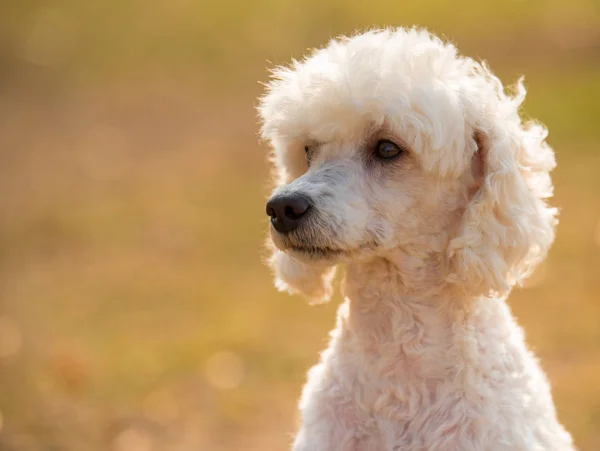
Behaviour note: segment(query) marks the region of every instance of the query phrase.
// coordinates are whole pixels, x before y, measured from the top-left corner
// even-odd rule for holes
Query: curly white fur
[[[334,41],[289,68],[277,68],[259,107],[263,136],[271,142],[279,182],[274,194],[299,193],[312,200],[312,214],[300,228],[286,235],[270,230],[275,247],[271,261],[279,289],[303,293],[317,302],[330,298],[334,267],[345,263],[344,297],[329,347],[309,374],[300,405],[303,420],[293,448],[297,451],[502,450],[572,450],[572,439],[557,420],[548,382],[504,300],[514,285],[524,279],[545,256],[554,238],[556,211],[544,201],[553,194],[550,173],[555,164],[553,152],[545,142],[547,131],[540,125],[522,122],[518,111],[526,93],[521,81],[511,96],[485,65],[458,55],[455,47],[419,29],[380,30]],[[396,143],[404,152],[394,161],[377,161],[372,150],[381,138]]]

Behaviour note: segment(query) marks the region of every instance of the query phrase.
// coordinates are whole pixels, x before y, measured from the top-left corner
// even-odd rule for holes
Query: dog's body
[[[271,259],[278,287],[321,301],[329,298],[336,264],[347,264],[337,327],[319,365],[311,369],[301,402],[302,424],[294,445],[294,451],[434,451],[573,450],[571,437],[558,422],[548,383],[534,356],[527,350],[522,332],[504,302],[513,285],[527,276],[544,257],[554,238],[555,210],[545,204],[553,189],[548,173],[554,166],[553,152],[545,143],[546,131],[539,125],[522,123],[517,111],[525,93],[520,85],[515,97],[506,96],[499,81],[483,65],[457,55],[453,47],[420,30],[398,30],[367,33],[344,41],[336,41],[290,69],[279,70],[260,106],[264,136],[272,142],[280,184],[267,206],[275,248]]]
[[[388,264],[378,261],[367,264],[350,265],[345,280],[347,297],[338,314],[338,323],[329,348],[322,356],[322,362],[310,371],[301,402],[303,423],[294,447],[294,451],[363,451],[450,450],[462,451],[571,450],[571,438],[557,421],[547,380],[524,343],[523,335],[503,300],[481,300],[466,308],[454,299],[431,298],[425,299],[405,293],[401,284],[389,282],[397,277]]]

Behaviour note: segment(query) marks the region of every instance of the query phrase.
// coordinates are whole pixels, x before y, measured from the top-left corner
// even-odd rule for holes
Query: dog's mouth
[[[291,251],[309,256],[309,257],[324,258],[330,258],[344,254],[350,253],[350,251],[328,247],[322,247],[306,245],[290,245],[286,248]]]
[[[292,243],[287,240],[283,242],[279,240],[274,240],[277,247],[284,252],[292,254],[302,260],[309,261],[333,261],[337,262],[350,260],[366,251],[377,249],[377,243],[365,243],[350,249],[346,249],[328,246],[321,246],[310,244],[303,244]]]
[[[361,244],[347,248],[331,245],[334,243],[319,243],[318,240],[308,239],[305,233],[299,234],[295,231],[287,235],[280,234],[271,227],[271,238],[276,247],[280,250],[287,253],[292,254],[299,259],[307,262],[324,261],[335,262],[348,261],[367,252],[372,251],[378,248],[378,242],[374,237],[364,240]]]
[[[311,243],[299,242],[288,237],[282,237],[281,235],[272,233],[272,240],[276,247],[287,253],[293,254],[302,260],[310,261],[321,260],[338,260],[338,259],[351,256],[355,250],[351,250],[329,246],[323,246]]]

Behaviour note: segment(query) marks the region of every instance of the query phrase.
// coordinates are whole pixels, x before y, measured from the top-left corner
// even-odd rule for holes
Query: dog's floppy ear
[[[335,267],[307,265],[291,257],[278,249],[274,249],[271,257],[269,263],[274,272],[276,288],[280,291],[286,291],[292,294],[300,293],[309,299],[313,303],[321,303],[329,301],[333,292],[332,283],[335,273]]]
[[[557,211],[546,204],[545,199],[551,197],[553,189],[549,173],[555,166],[554,152],[545,142],[547,131],[543,126],[531,123],[523,125],[518,117],[518,108],[525,96],[525,90],[520,81],[515,98],[510,99],[515,114],[507,118],[489,118],[478,125],[471,144],[476,150],[473,159],[475,178],[479,178],[463,216],[458,232],[449,245],[450,282],[476,295],[504,295],[518,282],[528,276],[545,256],[554,239]]]

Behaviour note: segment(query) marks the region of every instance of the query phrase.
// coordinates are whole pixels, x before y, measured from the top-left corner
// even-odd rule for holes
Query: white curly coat
[[[531,273],[553,243],[556,211],[544,201],[552,195],[550,172],[555,165],[553,150],[544,142],[548,132],[542,125],[521,121],[518,110],[526,94],[521,81],[509,95],[487,66],[457,54],[455,47],[420,29],[379,30],[337,40],[290,67],[276,69],[259,106],[263,136],[272,144],[278,186],[273,194],[299,193],[312,200],[311,216],[296,230],[285,235],[271,229],[273,248],[272,264],[278,289],[301,293],[315,301],[329,300],[336,265],[347,267],[341,290],[344,296],[330,344],[319,364],[310,370],[300,403],[302,423],[293,446],[294,451],[521,450],[573,450],[572,439],[558,421],[547,380],[505,301],[512,287]],[[382,138],[395,143],[403,152],[394,161],[377,160],[372,150]]]

